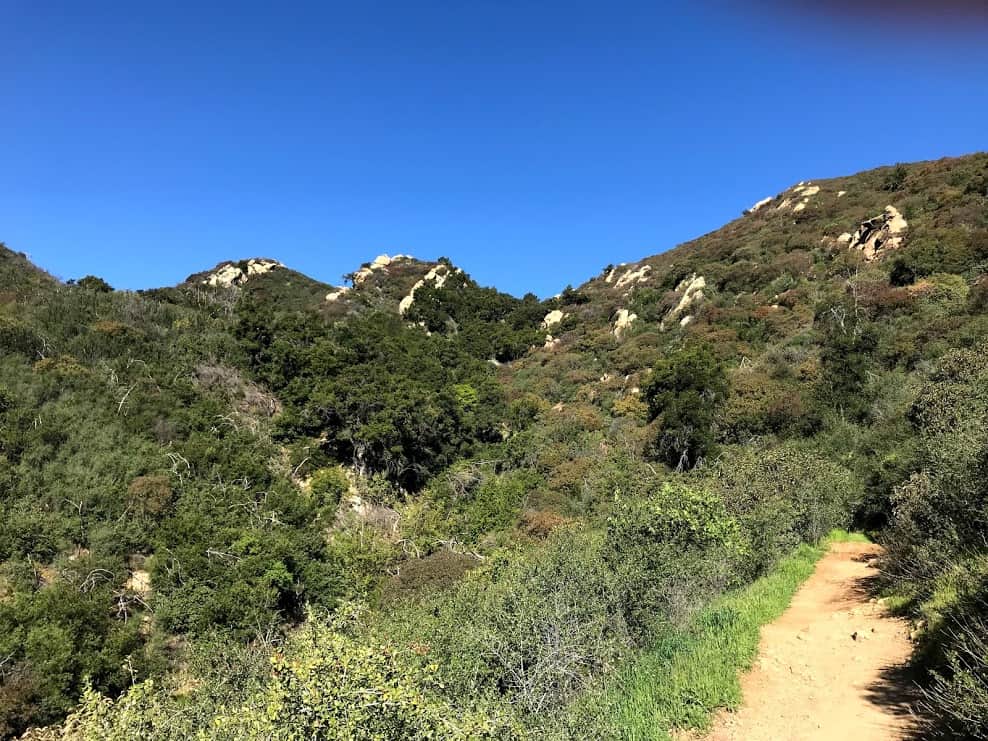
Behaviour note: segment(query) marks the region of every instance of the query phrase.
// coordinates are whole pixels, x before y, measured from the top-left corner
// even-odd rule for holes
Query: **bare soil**
[[[762,629],[759,655],[752,670],[742,678],[743,705],[735,711],[721,711],[714,720],[706,741],[775,741],[792,740],[885,741],[910,738],[916,728],[911,706],[916,700],[915,686],[909,679],[906,666],[912,649],[907,621],[891,616],[882,603],[874,598],[872,587],[877,573],[871,561],[881,552],[879,546],[865,543],[836,543],[794,597],[792,604],[780,618]]]

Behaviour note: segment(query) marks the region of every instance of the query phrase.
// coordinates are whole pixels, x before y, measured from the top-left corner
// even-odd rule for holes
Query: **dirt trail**
[[[779,619],[763,628],[758,658],[752,670],[742,678],[743,704],[736,712],[722,711],[715,718],[707,741],[771,741],[794,740],[883,741],[908,738],[914,722],[909,706],[916,699],[903,669],[911,651],[908,624],[891,616],[870,594],[869,586],[877,573],[871,562],[881,548],[864,542],[835,544],[795,596],[789,608]]]

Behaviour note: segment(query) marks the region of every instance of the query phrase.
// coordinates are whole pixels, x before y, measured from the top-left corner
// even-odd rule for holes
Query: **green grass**
[[[836,530],[817,547],[803,545],[777,565],[770,573],[747,586],[720,598],[698,614],[688,628],[671,632],[659,640],[653,647],[624,666],[601,693],[592,699],[593,709],[584,706],[583,711],[595,716],[593,724],[608,737],[639,741],[669,739],[669,730],[677,728],[706,728],[714,710],[724,707],[736,707],[741,701],[739,674],[751,667],[757,653],[761,626],[774,620],[784,612],[798,588],[813,572],[817,563],[832,542],[868,542],[867,536]]]

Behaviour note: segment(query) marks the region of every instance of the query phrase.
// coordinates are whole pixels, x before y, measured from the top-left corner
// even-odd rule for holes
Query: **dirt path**
[[[908,704],[915,700],[909,680],[904,677],[904,665],[911,652],[907,622],[890,616],[869,594],[869,584],[877,573],[870,562],[881,548],[866,543],[838,543],[819,563],[814,573],[800,589],[785,614],[762,630],[759,656],[752,670],[742,678],[743,704],[737,711],[718,713],[706,741],[772,741],[795,740],[882,741],[907,738],[913,722]]]

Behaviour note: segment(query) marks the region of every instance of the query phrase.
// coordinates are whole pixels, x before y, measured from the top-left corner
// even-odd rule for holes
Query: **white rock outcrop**
[[[819,193],[821,189],[820,186],[813,185],[801,182],[791,190],[791,195],[788,195],[776,208],[777,211],[787,210],[791,209],[794,212],[799,212],[805,209],[809,203],[811,198]]]
[[[375,272],[387,268],[392,264],[398,261],[415,259],[408,255],[399,254],[392,257],[385,254],[383,254],[376,257],[367,267],[363,267],[354,273],[353,278],[353,282],[355,286],[361,284]]]
[[[699,276],[694,273],[690,278],[685,279],[677,286],[676,291],[683,293],[677,305],[672,311],[673,316],[678,316],[691,306],[696,302],[703,299],[704,295],[703,291],[706,287],[706,282],[704,276],[700,275]]]
[[[220,266],[201,281],[202,284],[217,287],[229,287],[241,285],[252,277],[266,273],[276,268],[284,267],[279,261],[266,259],[252,258],[246,262],[246,266],[242,267],[236,263],[226,263]]]
[[[758,211],[773,201],[775,197],[769,196],[759,201],[745,211],[745,214],[752,214]]]
[[[328,302],[334,302],[338,300],[343,296],[350,291],[350,287],[344,286],[342,287],[338,287],[333,290],[326,295],[325,300]]]
[[[644,265],[636,269],[632,268],[627,271],[616,281],[615,286],[619,288],[630,285],[634,283],[640,283],[645,279],[652,269],[650,265]]]
[[[849,248],[861,250],[866,260],[872,261],[881,254],[901,246],[905,232],[908,227],[908,222],[894,206],[888,205],[882,213],[861,223],[849,240]],[[838,240],[843,241],[844,234]]]
[[[553,326],[562,322],[566,315],[563,311],[557,309],[549,312],[544,318],[541,325],[543,329],[548,329]]]
[[[147,598],[151,592],[151,576],[149,572],[145,570],[138,569],[131,572],[124,584],[125,589],[134,593],[143,598]]]
[[[617,311],[613,324],[612,332],[616,337],[620,338],[624,332],[630,327],[637,318],[637,314],[629,312],[629,310],[622,308]]]
[[[459,268],[455,268],[451,271],[446,264],[440,263],[432,268],[424,277],[415,283],[408,294],[402,298],[399,304],[399,312],[402,316],[410,309],[414,302],[414,298],[415,292],[427,283],[433,283],[436,288],[441,288],[445,283],[450,275],[462,272]]]
[[[686,322],[681,319],[689,310],[704,298],[704,290],[707,284],[704,276],[693,273],[690,277],[683,280],[676,287],[675,291],[681,294],[680,299],[675,307],[668,312],[660,324],[660,329],[665,329],[666,324],[678,320],[683,327],[691,321],[693,317],[688,317]]]

